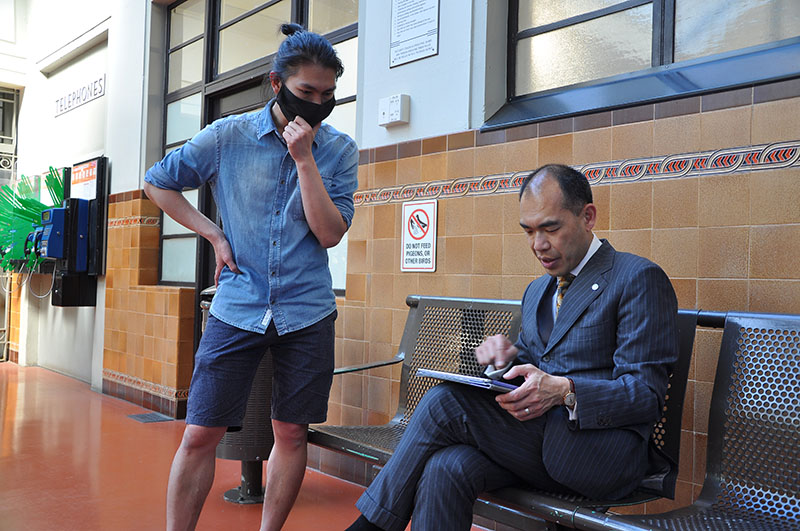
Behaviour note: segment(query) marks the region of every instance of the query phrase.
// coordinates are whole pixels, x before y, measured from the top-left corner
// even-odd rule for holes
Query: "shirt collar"
[[[261,112],[257,134],[257,138],[260,139],[264,136],[274,131],[281,141],[283,142],[283,138],[278,135],[276,123],[275,125],[271,112],[272,105],[276,103],[276,98],[272,98],[264,107]],[[318,139],[321,134],[325,134],[323,131],[323,127],[320,127],[317,132],[313,141],[315,145],[319,144]]]
[[[600,248],[602,244],[601,242],[595,234],[593,234],[593,238],[585,256],[581,261],[571,272],[574,276],[577,276],[586,264],[592,257]]]

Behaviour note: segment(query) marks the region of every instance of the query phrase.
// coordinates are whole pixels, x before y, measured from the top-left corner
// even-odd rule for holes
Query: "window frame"
[[[506,87],[506,103],[479,128],[485,132],[550,120],[687,97],[799,77],[800,73],[795,65],[800,64],[800,36],[676,63],[673,61],[674,49],[675,0],[627,0],[615,5],[542,26],[518,31],[519,0],[509,0]],[[643,5],[653,4],[653,39],[651,67],[637,71],[579,83],[530,94],[518,95],[514,94],[516,79],[516,48],[520,39],[558,29]]]

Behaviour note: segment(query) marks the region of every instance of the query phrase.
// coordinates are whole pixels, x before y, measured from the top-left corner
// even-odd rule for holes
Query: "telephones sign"
[[[436,263],[437,205],[437,201],[420,201],[403,203],[403,227],[401,243],[402,247],[401,258],[401,271],[410,271],[431,272],[435,271]]]

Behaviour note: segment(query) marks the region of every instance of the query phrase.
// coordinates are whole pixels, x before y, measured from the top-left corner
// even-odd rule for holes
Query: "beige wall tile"
[[[399,251],[398,247],[400,243],[395,239],[377,239],[372,242],[372,272],[377,273],[390,273],[399,272],[399,259],[398,255]]]
[[[342,374],[341,395],[341,404],[356,407],[362,407],[362,388],[365,377],[361,374],[355,373]]]
[[[474,151],[474,174],[477,176],[482,176],[494,174],[500,174],[505,172],[506,156],[506,144],[502,143],[494,145],[477,147]]]
[[[475,233],[474,210],[475,201],[481,198],[464,197],[466,198],[449,199],[439,201],[439,234],[445,236],[470,236]],[[446,203],[446,208],[442,209],[443,203]]]
[[[392,334],[392,310],[384,308],[373,308],[367,313],[368,335],[370,343],[390,343]],[[369,351],[366,355],[369,356]]]
[[[377,205],[371,208],[374,210],[373,217],[372,237],[376,239],[383,238],[394,238],[398,229],[398,224],[396,216],[397,204],[388,204],[386,205]]]
[[[608,240],[616,250],[635,254],[651,260],[652,258],[651,230],[647,229],[641,230],[623,230],[611,231],[608,235]]]
[[[444,280],[444,275],[441,271],[441,263],[439,263],[438,269],[440,270],[435,273],[420,273],[418,279],[419,285],[418,290],[418,294],[423,295],[442,295]]]
[[[587,131],[582,131],[573,133],[573,164],[580,165],[608,161],[612,159],[612,132],[611,128],[601,128]]]
[[[499,235],[492,235],[488,236],[474,236],[472,240],[472,256],[471,261],[473,265],[472,272],[476,274],[499,274],[502,269],[503,238]]]
[[[767,279],[800,279],[800,237],[800,224],[790,225],[756,226],[750,228],[750,278]]]
[[[747,227],[732,227],[730,228],[700,228],[699,235],[698,273],[701,278],[746,278],[747,274],[749,232]]]
[[[518,194],[514,193],[512,194],[502,194],[503,210],[503,232],[506,234],[512,234],[521,233],[522,231],[520,224],[520,211]]]
[[[697,274],[698,241],[698,228],[678,228],[676,229],[660,229],[652,231],[652,260],[660,265],[670,277],[685,278],[696,278]]]
[[[504,275],[501,282],[502,298],[512,300],[521,300],[522,297],[529,283],[541,275]]]
[[[698,178],[698,222],[700,227],[717,226],[733,226],[749,224],[750,198],[750,178],[746,175],[721,175]]]
[[[700,114],[692,114],[655,120],[653,132],[654,140],[654,155],[659,156],[697,152],[700,141]]]
[[[391,381],[385,378],[381,378],[369,376],[367,377],[368,393],[367,407],[371,410],[388,416],[390,413]]]
[[[694,388],[695,380],[690,379],[687,383],[684,399],[684,406],[682,416],[681,428],[690,432],[693,430],[694,422],[694,410],[693,406],[694,402]],[[681,459],[681,461],[687,461],[691,464],[692,458],[687,459]],[[693,455],[691,450],[686,454],[681,455],[688,456]]]
[[[447,153],[437,153],[435,154],[420,156],[421,172],[421,177],[424,182],[443,180],[447,178]]]
[[[382,188],[395,186],[397,183],[397,161],[395,160],[390,161],[375,163],[375,167],[374,188]]]
[[[502,297],[502,288],[501,275],[473,275],[471,278],[471,288],[472,296],[477,298],[492,299],[497,299]]]
[[[393,304],[393,287],[394,279],[392,274],[384,274],[372,273],[370,279],[369,288],[370,296],[367,302],[369,306],[381,308],[391,308]]]
[[[696,331],[695,344],[695,380],[701,382],[713,383],[715,378],[717,364],[722,337],[722,331],[714,329],[700,329]]]
[[[343,309],[344,337],[345,341],[350,340],[356,340],[360,341],[365,339],[365,311],[363,308],[351,307],[346,307]]]
[[[405,272],[405,273],[394,274],[393,285],[393,296],[394,300],[393,307],[404,310],[408,308],[405,302],[408,295],[417,294],[419,290],[419,274]]]
[[[454,297],[471,297],[471,275],[445,275],[444,294],[445,296]]]
[[[505,172],[529,171],[535,169],[539,166],[538,159],[539,139],[527,139],[522,141],[511,142],[506,144],[506,151]]]
[[[397,185],[413,184],[422,181],[422,171],[421,156],[415,156],[397,160]]]
[[[698,433],[708,434],[708,426],[709,414],[713,384],[709,382],[696,381],[695,386],[695,395],[694,412],[695,422],[694,431]]]
[[[698,178],[680,178],[653,182],[653,228],[696,227],[698,222]]]
[[[592,187],[593,202],[597,208],[597,218],[594,229],[595,231],[608,230],[609,226],[610,208],[610,198],[611,186],[607,185],[597,185]]]
[[[748,305],[748,280],[718,280],[700,279],[698,282],[698,308],[705,310],[718,311],[747,311]]]
[[[677,298],[679,308],[692,309],[697,308],[697,283],[696,279],[670,279]]]
[[[653,183],[649,182],[640,182],[612,184],[610,194],[610,210],[609,223],[611,230],[622,229],[637,229],[650,228],[652,224],[652,203]]]
[[[539,139],[538,157],[539,166],[553,163],[570,165],[573,164],[573,143],[572,134],[557,135]]]
[[[348,273],[367,273],[370,266],[367,259],[367,241],[361,240],[356,240],[348,239],[347,268]]]
[[[364,190],[371,189],[373,184],[371,179],[369,175],[374,174],[374,166],[375,165],[371,164],[358,165],[357,181],[358,179],[358,190]]]
[[[653,121],[629,124],[616,126],[612,127],[612,159],[616,160],[634,158],[650,157],[653,153]]]
[[[346,299],[352,301],[366,301],[366,274],[347,274],[346,276]]]
[[[528,238],[524,233],[520,232],[516,234],[507,234],[503,236],[502,257],[502,275],[530,275],[534,274],[534,263],[539,263],[528,244]]]
[[[701,128],[700,141],[695,151],[702,151],[751,145],[751,120],[752,110],[751,106],[746,106],[723,110],[701,113],[700,128]]]
[[[392,311],[392,345],[399,345],[402,339],[407,319],[409,313],[407,309],[401,310],[396,309]],[[413,294],[418,294],[418,288]]]
[[[751,280],[749,284],[749,301],[750,305],[749,310],[755,312],[800,314],[800,281],[792,280]]]
[[[374,207],[361,206],[355,208],[355,213],[350,227],[348,231],[348,241],[359,240],[365,240],[370,237],[373,217]]]
[[[450,237],[444,238],[444,245],[439,248],[439,268],[442,273],[447,274],[468,274],[472,272],[473,242],[472,237],[466,236],[460,236],[458,237]]]
[[[455,179],[469,177],[473,177],[475,174],[474,148],[467,148],[454,151],[447,151],[447,179]]]
[[[752,107],[752,118],[753,122],[752,139],[752,144],[759,144],[800,139],[800,122],[797,118],[800,107],[800,98],[789,99],[757,104]]]
[[[474,215],[473,224],[476,235],[499,235],[503,233],[503,225],[504,223],[503,210],[505,199],[505,195],[489,195],[491,196],[476,197],[474,201]]]
[[[790,168],[763,172],[755,172],[750,175],[750,220],[752,224],[800,223],[800,172],[800,168]]]

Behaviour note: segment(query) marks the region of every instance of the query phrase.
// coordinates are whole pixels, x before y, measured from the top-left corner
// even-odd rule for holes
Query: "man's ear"
[[[282,82],[278,74],[273,71],[272,70],[269,74],[270,85],[274,93],[277,95],[281,87]]]
[[[597,219],[597,211],[596,207],[593,203],[585,204],[582,217],[587,229],[591,231],[596,223]]]

